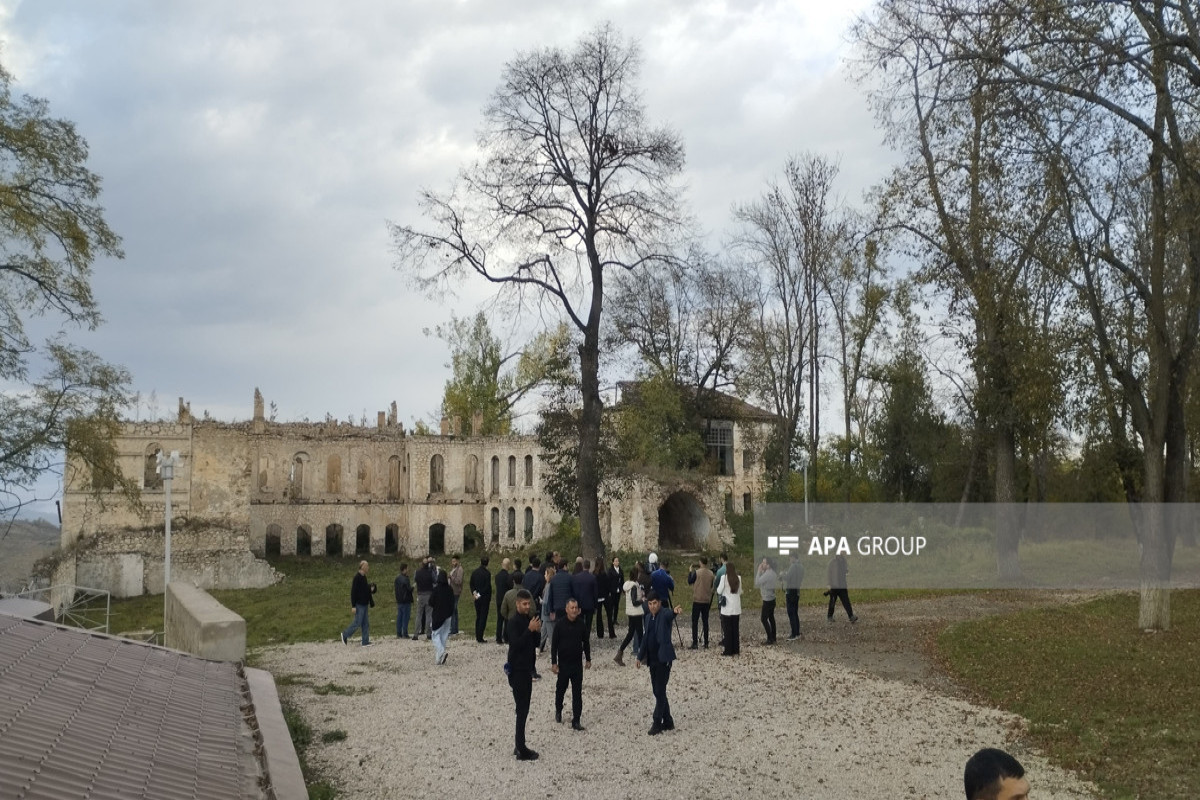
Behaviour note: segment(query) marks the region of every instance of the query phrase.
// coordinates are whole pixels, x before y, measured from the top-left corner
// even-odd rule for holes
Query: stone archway
[[[441,555],[445,553],[445,525],[441,523],[435,523],[429,526],[428,535],[428,553],[431,555]]]
[[[697,550],[704,549],[709,539],[711,528],[711,524],[700,503],[691,493],[684,491],[676,491],[667,497],[659,507],[658,516],[658,545],[665,549]]]

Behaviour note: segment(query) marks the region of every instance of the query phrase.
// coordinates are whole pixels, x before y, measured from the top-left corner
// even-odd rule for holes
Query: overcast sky
[[[249,418],[255,386],[278,405],[279,420],[373,415],[397,400],[401,420],[428,419],[440,402],[448,355],[444,344],[421,333],[451,313],[471,314],[487,296],[484,284],[465,285],[459,298],[443,302],[413,293],[395,269],[386,223],[419,221],[415,204],[419,187],[446,188],[459,167],[472,159],[482,110],[507,61],[532,46],[572,46],[580,36],[605,20],[644,48],[642,86],[650,120],[678,130],[687,150],[686,180],[691,209],[715,238],[728,224],[731,203],[753,199],[793,152],[811,151],[841,159],[843,193],[854,203],[890,163],[860,92],[845,76],[846,26],[868,3],[809,0],[702,2],[541,1],[290,0],[286,2],[118,0],[0,0],[0,59],[16,80],[16,90],[48,99],[53,115],[71,119],[91,145],[90,168],[102,176],[107,220],[123,239],[125,259],[97,262],[93,284],[106,324],[96,333],[72,337],[133,372],[135,389],[157,395],[160,415],[173,414],[178,396],[191,401],[193,413],[229,420]]]

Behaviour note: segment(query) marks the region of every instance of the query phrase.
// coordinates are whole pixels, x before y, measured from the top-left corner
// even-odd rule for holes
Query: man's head
[[[661,608],[661,602],[658,594],[655,590],[651,590],[646,593],[646,598],[647,608],[652,616],[657,615],[657,614]]]
[[[358,570],[361,574],[366,575],[369,569],[369,565],[367,561],[363,560],[364,561],[360,561]]]
[[[458,567],[460,562],[459,558],[456,554],[456,556],[452,556],[451,560],[451,564],[452,568]]]
[[[541,562],[539,558],[535,555],[530,557],[529,562],[531,568],[536,569],[540,569]]]
[[[581,611],[577,600],[573,598],[568,600],[565,610],[568,620],[574,622],[580,615]]]
[[[704,567],[708,567],[708,560],[706,556],[701,556],[699,560],[700,565]]]
[[[975,753],[966,764],[964,772],[964,787],[967,800],[1028,800],[1030,788],[1029,782],[1024,778],[1024,769],[1018,761],[1006,752],[993,748],[984,748]]]
[[[517,591],[515,604],[517,613],[523,615],[529,615],[532,598],[532,594],[527,590],[523,588]]]
[[[400,566],[400,574],[407,575],[408,571],[408,564],[403,562]]]
[[[619,569],[620,565],[620,561],[619,557],[614,556],[612,559],[612,566]]]
[[[798,561],[798,553],[792,551],[789,555],[789,562],[794,563]]]
[[[512,566],[511,560],[506,557],[502,561],[501,568],[506,571],[510,570]]]
[[[552,565],[547,565],[544,571],[545,580],[550,581],[556,573],[556,568]]]
[[[656,568],[658,561],[658,557],[655,552],[651,552],[648,556],[647,563],[648,561],[648,566],[652,569]]]
[[[584,559],[582,566],[584,571],[591,571],[591,564],[590,559]]]
[[[487,567],[489,564],[489,557],[485,555],[481,559],[480,563],[482,567]]]
[[[723,564],[727,564],[729,559],[726,553],[721,553],[720,558],[721,563]]]

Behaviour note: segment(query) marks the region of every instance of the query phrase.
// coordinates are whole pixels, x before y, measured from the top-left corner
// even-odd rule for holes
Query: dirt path
[[[784,642],[782,638],[787,630],[786,613],[775,612],[782,644],[847,668],[861,670],[882,678],[921,686],[943,695],[964,698],[967,694],[938,666],[935,655],[937,634],[949,623],[1011,613],[1030,608],[1081,602],[1092,598],[1095,594],[1042,591],[997,591],[870,604],[854,603],[859,622],[851,626],[839,604],[832,625],[820,618],[813,624],[811,607],[802,612],[802,641]],[[757,612],[751,612],[743,618],[743,631],[759,632]]]

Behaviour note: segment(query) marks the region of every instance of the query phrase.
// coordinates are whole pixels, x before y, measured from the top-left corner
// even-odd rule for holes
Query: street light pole
[[[171,451],[170,455],[165,458],[161,449],[157,455],[157,469],[163,481],[165,496],[165,547],[164,570],[164,596],[171,579],[171,551],[172,517],[171,501],[173,473],[175,467],[179,462],[179,451]]]

